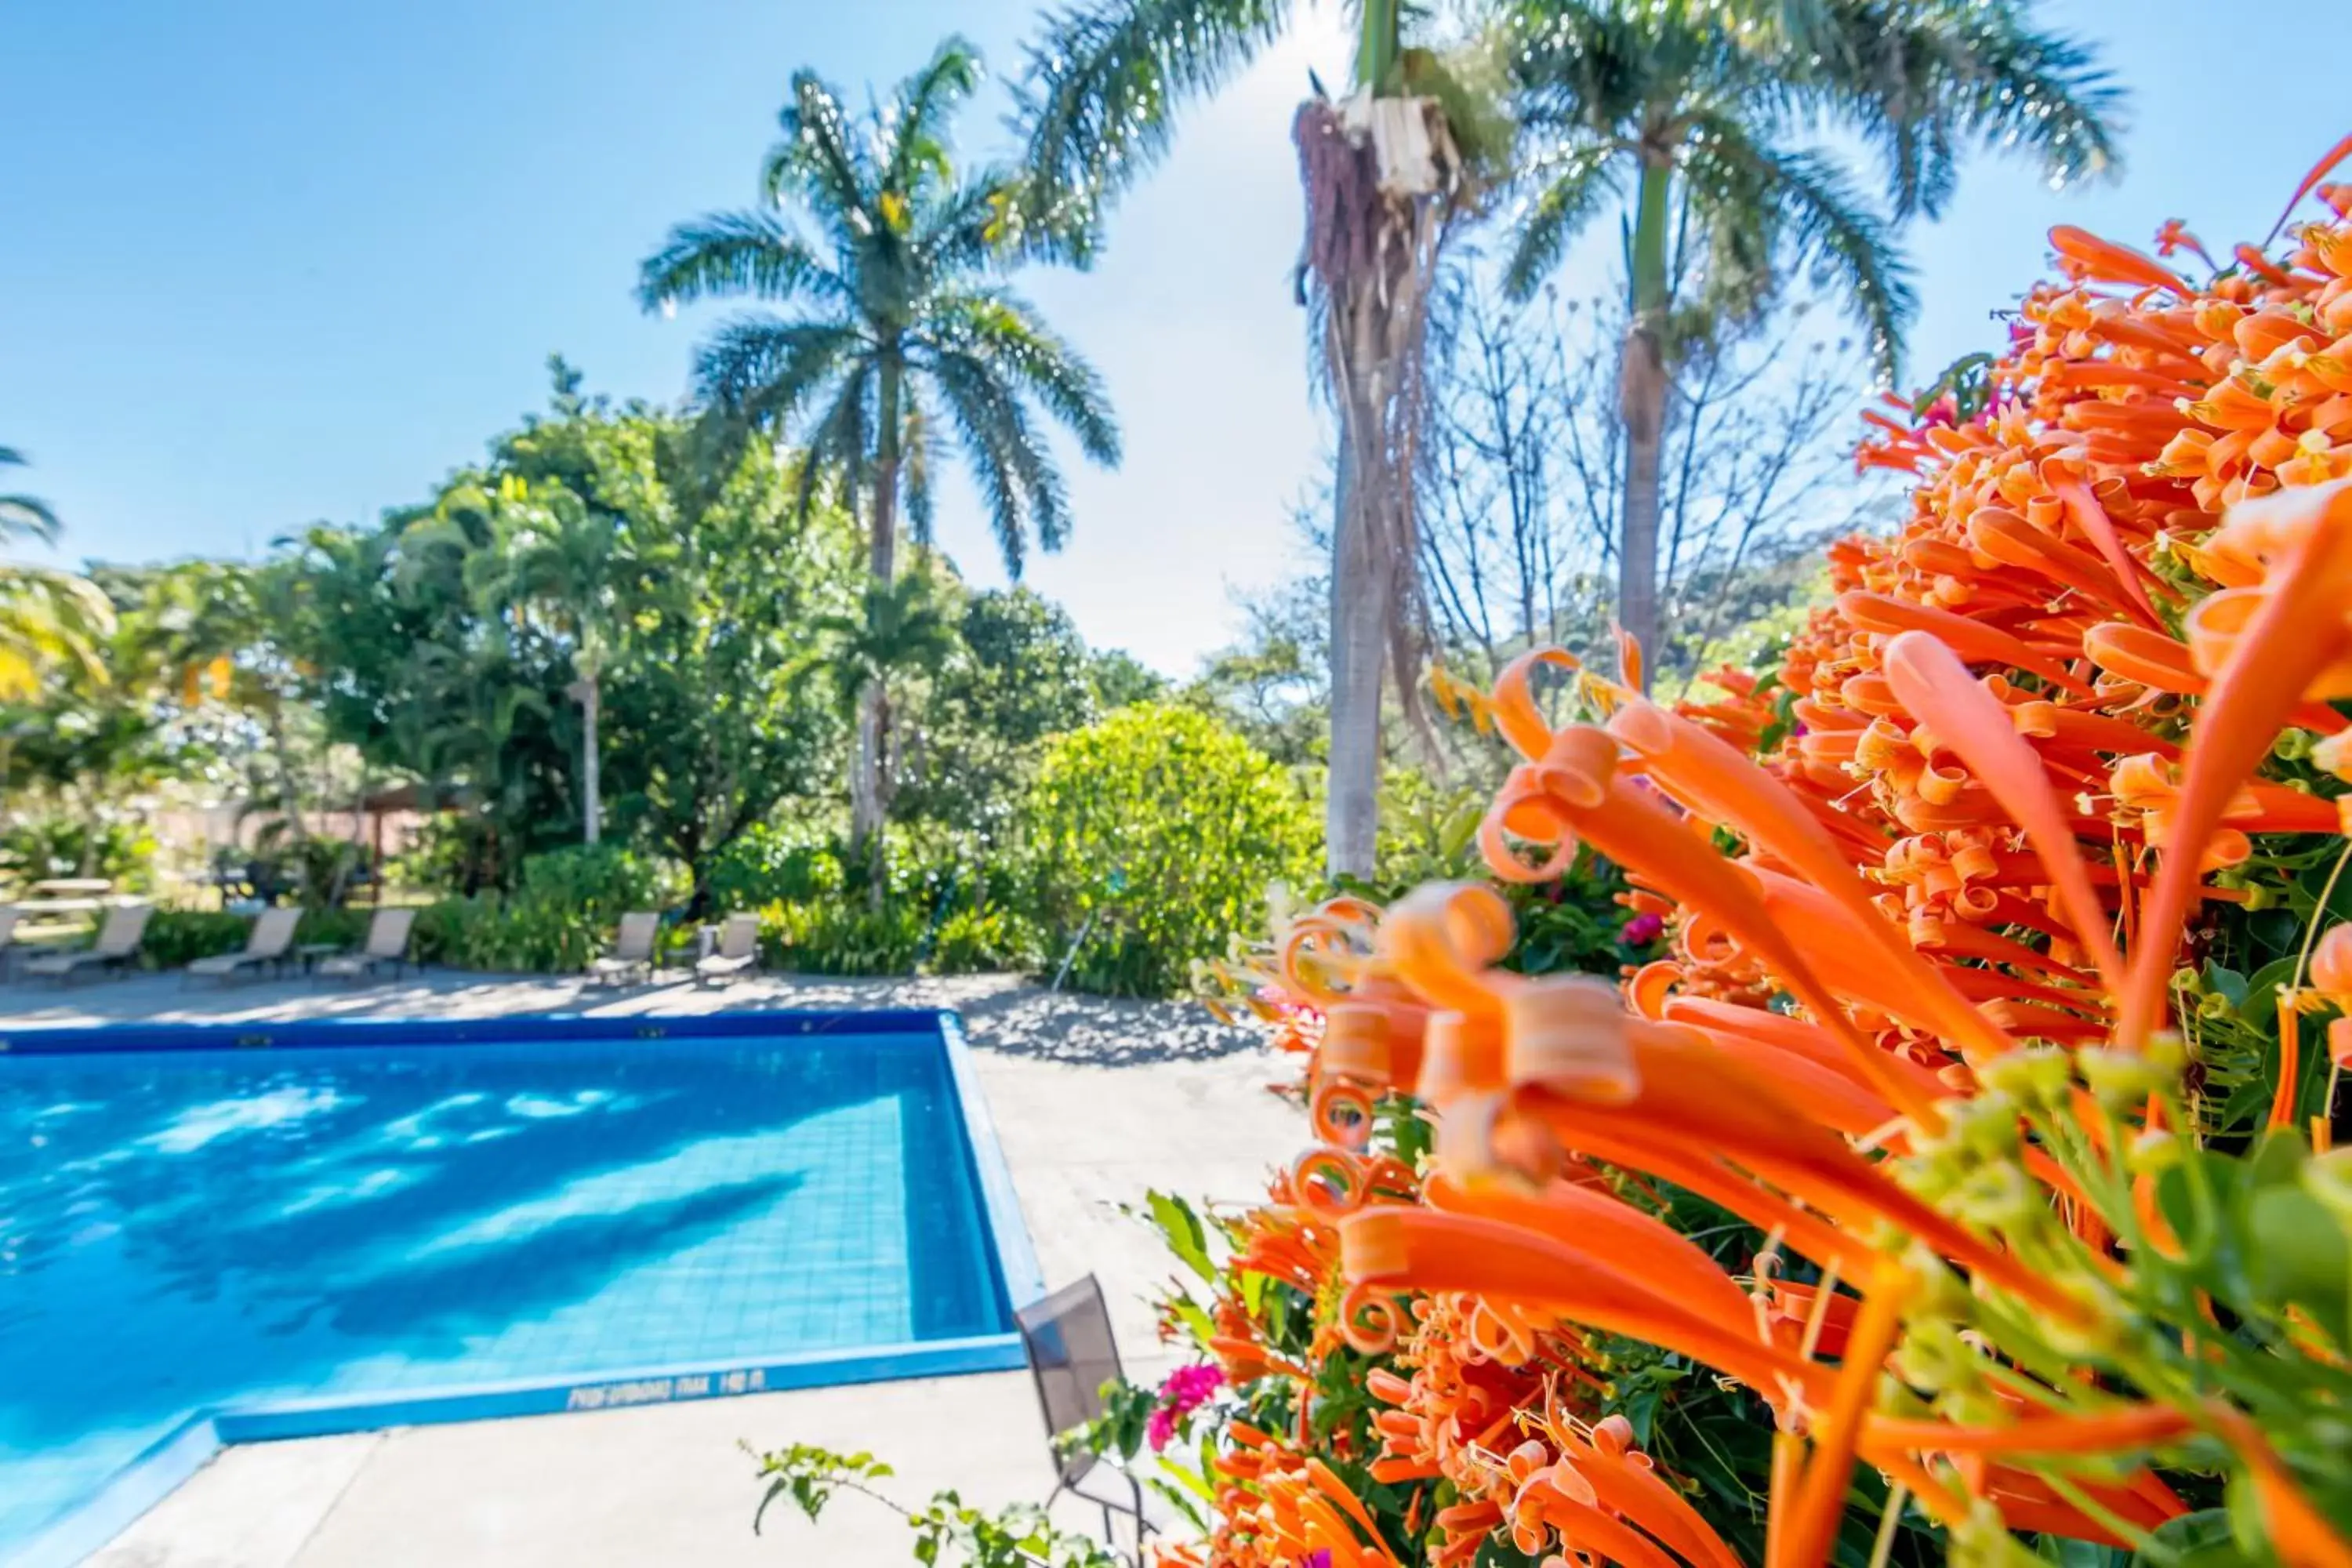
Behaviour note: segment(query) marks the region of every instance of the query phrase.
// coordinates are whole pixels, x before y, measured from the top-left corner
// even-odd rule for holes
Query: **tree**
[[[614,584],[620,547],[615,519],[594,510],[560,482],[537,485],[511,477],[500,489],[501,548],[481,559],[485,564],[474,585],[492,611],[536,618],[568,645],[575,679],[565,689],[581,713],[580,775],[583,842],[593,846],[601,839],[603,819],[599,733],[602,689],[599,682],[615,641]]]
[[[1120,442],[1100,377],[999,280],[1016,235],[1011,176],[992,169],[960,177],[951,160],[948,123],[979,82],[980,60],[964,41],[951,37],[896,91],[890,109],[853,125],[833,88],[811,71],[797,72],[763,171],[764,208],[709,216],[677,226],[642,268],[638,295],[648,310],[709,298],[748,296],[789,309],[730,321],[698,353],[694,375],[699,395],[732,423],[800,439],[806,451],[799,493],[805,510],[822,474],[837,474],[853,508],[864,503],[871,583],[887,588],[896,574],[901,500],[919,544],[931,539],[934,474],[951,437],[979,484],[1007,571],[1017,577],[1031,537],[1047,552],[1062,545],[1070,521],[1062,478],[1039,426],[1040,413],[1069,430],[1090,459],[1115,464]],[[852,839],[870,852],[884,816],[887,697],[878,675],[858,700]]]
[[[1810,268],[1832,280],[1867,334],[1881,374],[1892,378],[1914,303],[1888,222],[1867,205],[1851,173],[1833,155],[1792,143],[1824,122],[1856,135],[1885,161],[1893,219],[1939,213],[1956,186],[1959,154],[1971,144],[2023,149],[2058,182],[2099,173],[2116,159],[2110,121],[2121,100],[2085,46],[2032,26],[2030,0],[1750,0],[1730,5],[1688,0],[1515,0],[1510,47],[1520,124],[1535,148],[1522,173],[1528,192],[1507,277],[1523,297],[1553,270],[1568,243],[1604,210],[1625,211],[1627,310],[1615,382],[1624,440],[1618,549],[1618,621],[1646,648],[1659,643],[1663,624],[1657,574],[1665,431],[1671,384],[1692,358],[1756,322],[1780,298],[1790,269]]]
[[[103,680],[105,669],[98,649],[113,630],[113,609],[106,595],[87,579],[67,573],[13,563],[0,563],[0,700],[26,700],[37,697],[50,672],[68,667],[89,679]],[[54,542],[59,531],[56,515],[45,502],[25,494],[0,494],[0,543],[26,537],[44,542]],[[17,450],[0,446],[0,468],[25,466],[26,460]]]
[[[581,396],[565,372],[549,412],[495,441],[486,464],[454,474],[427,504],[394,510],[376,530],[314,529],[285,558],[312,611],[298,619],[311,639],[296,649],[331,734],[357,746],[374,766],[420,777],[429,799],[458,809],[445,820],[457,887],[511,886],[526,857],[583,837],[592,798],[604,838],[625,837],[698,868],[788,795],[814,788],[837,753],[842,728],[811,684],[777,679],[811,654],[817,620],[850,610],[860,576],[850,521],[829,505],[799,514],[800,469],[764,445],[722,441],[706,422]],[[594,701],[580,700],[593,670]]]
[[[1329,601],[1330,717],[1326,856],[1331,871],[1370,874],[1376,844],[1384,672],[1393,670],[1401,700],[1414,703],[1419,629],[1415,478],[1426,393],[1424,365],[1432,294],[1446,247],[1509,157],[1509,133],[1482,48],[1441,55],[1429,15],[1402,0],[1357,0],[1351,6],[1358,41],[1350,97],[1334,103],[1318,89],[1293,121],[1307,212],[1298,296],[1308,306],[1321,384],[1338,414],[1339,449]],[[1213,92],[1284,32],[1293,9],[1286,0],[1091,0],[1055,15],[1031,55],[1023,93],[1034,224],[1073,234],[1072,249],[1090,254],[1102,205],[1153,163],[1171,139],[1173,113],[1185,100]]]
[[[955,652],[959,645],[957,628],[927,570],[919,569],[891,582],[868,581],[856,610],[819,617],[811,624],[820,644],[808,667],[829,670],[856,718],[861,758],[870,743],[874,750],[874,808],[887,818],[896,784],[896,760],[892,753],[891,689],[901,672],[936,667]],[[868,880],[868,896],[879,909],[884,889],[882,879],[877,875]],[[878,839],[856,837],[853,815],[853,838],[859,848],[870,848]],[[879,862],[867,858],[867,869],[877,869]]]
[[[1101,695],[1106,684],[1123,696],[1135,689],[1120,655],[1091,654],[1066,610],[1026,587],[969,594],[956,612],[952,650],[935,662],[919,711],[902,716],[905,742],[896,773],[903,786],[892,803],[896,814],[992,834],[1005,825],[1034,775],[1038,753],[1048,737],[1093,723],[1109,705]]]
[[[1611,583],[1615,558],[1626,440],[1612,398],[1623,336],[1622,301],[1514,304],[1480,289],[1459,313],[1429,433],[1422,567],[1434,637],[1454,676],[1487,682],[1508,658],[1537,643],[1557,643],[1603,667],[1612,656]],[[1724,653],[1734,632],[1783,603],[1802,574],[1781,571],[1782,563],[1866,522],[1876,488],[1856,478],[1852,458],[1852,405],[1868,371],[1850,337],[1824,333],[1821,314],[1799,300],[1757,334],[1696,352],[1671,387],[1664,416],[1658,629],[1643,656],[1651,678],[1675,690]]]

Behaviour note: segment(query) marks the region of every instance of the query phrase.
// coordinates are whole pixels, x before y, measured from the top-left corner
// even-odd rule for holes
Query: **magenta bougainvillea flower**
[[[1147,1437],[1152,1451],[1160,1452],[1173,1437],[1177,1424],[1201,1406],[1223,1384],[1223,1371],[1209,1363],[1176,1368],[1160,1387],[1160,1403],[1148,1422]]]

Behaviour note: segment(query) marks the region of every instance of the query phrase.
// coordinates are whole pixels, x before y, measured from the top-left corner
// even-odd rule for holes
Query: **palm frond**
[[[848,503],[854,510],[865,486],[871,448],[871,437],[877,425],[873,407],[877,396],[878,366],[869,358],[855,362],[825,415],[812,426],[806,437],[795,500],[796,514],[805,521],[811,510],[819,477],[828,470],[839,472],[846,488]]]
[[[1881,375],[1892,380],[1899,370],[1902,337],[1917,308],[1907,269],[1883,220],[1864,205],[1852,179],[1829,157],[1811,151],[1778,152],[1760,143],[1745,126],[1727,116],[1704,116],[1695,121],[1685,169],[1694,205],[1711,247],[1706,291],[1753,289],[1751,296],[1736,301],[1753,308],[1771,293],[1773,270],[1781,258],[1834,275],[1851,313],[1870,338],[1869,350]]]
[[[1563,250],[1609,198],[1620,194],[1616,168],[1620,152],[1612,142],[1585,142],[1559,148],[1530,163],[1525,178],[1537,192],[1518,219],[1517,237],[1505,271],[1504,286],[1512,298],[1525,300],[1557,267]]]
[[[876,181],[863,165],[835,91],[813,71],[801,70],[792,78],[790,95],[778,118],[783,137],[769,150],[762,172],[762,189],[770,203],[782,205],[788,194],[794,196],[837,238],[855,243],[881,226],[875,208]]]
[[[935,415],[917,388],[907,392],[908,405],[903,426],[904,466],[903,471],[908,516],[915,543],[927,549],[933,543],[935,514],[933,475],[936,468],[938,435]]]
[[[1833,0],[1833,46],[1805,58],[1790,78],[1814,103],[1851,119],[1886,160],[1895,216],[1938,215],[1956,185],[1958,152],[1965,144],[2024,148],[2038,157],[2047,176],[2058,184],[2096,175],[2119,165],[2116,134],[2125,96],[2084,42],[2035,27],[2011,0]]]
[[[839,300],[845,292],[842,280],[777,212],[736,212],[709,215],[673,227],[660,249],[642,264],[636,294],[640,307],[652,311],[708,298],[746,295],[780,303],[805,297]]]
[[[60,531],[60,525],[54,512],[45,501],[27,495],[0,495],[0,541],[26,536],[45,543],[55,542]]]
[[[886,131],[887,153],[878,186],[884,191],[904,195],[916,189],[920,174],[943,183],[951,176],[950,152],[942,122],[975,91],[982,74],[981,58],[973,45],[958,34],[941,40],[929,61],[898,87]]]
[[[1066,537],[1066,507],[1058,472],[1023,413],[1017,394],[996,375],[989,365],[967,354],[940,354],[931,368],[933,380],[956,426],[964,455],[989,510],[992,524],[1008,575],[1019,580],[1032,528],[1042,548],[1057,551]]]
[[[746,316],[727,321],[697,353],[693,377],[699,395],[731,419],[773,432],[782,430],[821,387],[857,361],[867,342],[856,325],[840,321],[794,321],[770,316]]]
[[[1048,14],[1042,37],[1027,49],[1024,77],[1015,89],[1016,120],[1025,142],[1027,226],[1064,237],[1075,258],[1082,260],[1093,251],[1102,207],[1158,160],[1169,144],[1177,109],[1222,87],[1278,37],[1289,20],[1290,0],[1086,0]]]
[[[937,298],[928,317],[929,335],[941,351],[969,355],[1015,387],[1035,397],[1042,407],[1074,435],[1089,459],[1113,466],[1121,459],[1121,438],[1100,374],[1045,324],[1027,302],[1005,290],[963,290]]]

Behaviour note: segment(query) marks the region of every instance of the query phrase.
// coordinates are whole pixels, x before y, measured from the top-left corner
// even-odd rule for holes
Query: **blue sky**
[[[23,486],[50,500],[67,522],[66,554],[114,559],[254,552],[311,521],[362,521],[423,495],[545,395],[544,356],[564,352],[602,392],[675,400],[708,312],[647,319],[628,297],[635,264],[677,218],[747,201],[788,75],[810,64],[844,85],[895,81],[954,29],[1010,71],[1037,7],[1029,0],[415,0],[392,7],[309,1],[15,0],[0,22],[0,438],[37,462]],[[1228,588],[1270,583],[1294,565],[1286,512],[1310,487],[1324,444],[1287,280],[1300,221],[1286,124],[1310,64],[1339,82],[1347,56],[1331,5],[1305,5],[1297,37],[1185,125],[1177,153],[1118,214],[1109,254],[1091,274],[1034,275],[1024,287],[1107,374],[1129,437],[1119,472],[1072,472],[1076,536],[1063,555],[1034,559],[1028,580],[1069,605],[1087,637],[1180,673],[1233,632]],[[2137,244],[2175,213],[2216,244],[2264,233],[2297,177],[2352,121],[2321,62],[2352,54],[2352,7],[2307,7],[2292,30],[2231,26],[2196,0],[2063,0],[2048,14],[2100,43],[2133,98],[2123,179],[2053,194],[2023,164],[1978,158],[1945,220],[1909,232],[1924,309],[1911,363],[1930,368],[1998,338],[1988,319],[2037,275],[2048,226],[2070,221]],[[1002,580],[975,507],[958,493],[941,517],[942,540],[975,580]],[[1586,247],[1563,286],[1586,292],[1606,284],[1602,247]],[[992,94],[964,131],[973,152],[1002,146]]]

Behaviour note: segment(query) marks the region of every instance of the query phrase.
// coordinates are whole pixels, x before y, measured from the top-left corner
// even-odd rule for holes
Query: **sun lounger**
[[[92,946],[86,950],[29,959],[23,969],[27,975],[68,982],[84,973],[115,971],[135,961],[153,905],[146,903],[120,904],[109,910]]]
[[[757,915],[736,914],[729,916],[720,926],[715,950],[698,959],[694,968],[697,985],[725,984],[757,968],[759,923]]]
[[[184,973],[189,978],[208,977],[227,980],[242,976],[247,971],[268,966],[282,968],[289,953],[301,912],[299,909],[274,907],[261,910],[255,918],[246,948],[241,952],[196,959],[189,963]]]
[[[359,950],[320,957],[312,973],[322,977],[350,978],[371,974],[388,965],[396,978],[408,963],[408,949],[416,915],[415,908],[379,909],[373,914],[364,942]]]
[[[653,952],[659,927],[659,914],[651,912],[629,912],[621,918],[616,942],[609,953],[592,961],[589,977],[607,984],[650,979],[653,972]]]

